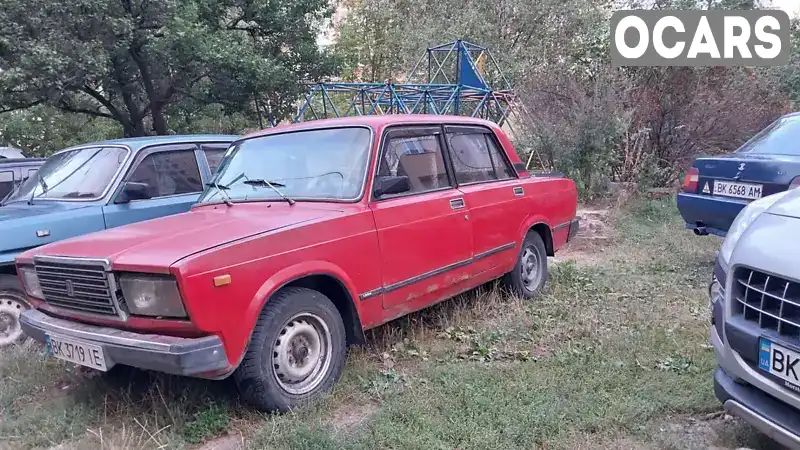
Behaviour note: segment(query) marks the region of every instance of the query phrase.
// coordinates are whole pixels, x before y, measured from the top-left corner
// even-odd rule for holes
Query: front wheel
[[[243,398],[261,410],[286,412],[304,404],[312,402],[331,390],[341,374],[346,358],[346,340],[343,320],[335,306],[328,298],[319,292],[305,288],[285,288],[269,299],[259,317],[242,363],[233,374]]]
[[[547,279],[547,255],[545,245],[540,235],[535,232],[529,232],[524,240],[516,263],[513,270],[504,276],[503,280],[503,284],[515,294],[523,298],[530,299],[538,295],[544,287]]]
[[[0,348],[24,341],[26,337],[21,328],[20,323],[20,319],[22,312],[29,308],[20,282],[17,277],[10,275],[0,275]]]

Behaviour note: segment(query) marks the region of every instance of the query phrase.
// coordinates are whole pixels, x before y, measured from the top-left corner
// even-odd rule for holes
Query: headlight
[[[34,268],[32,267],[21,267],[17,270],[21,279],[25,290],[28,295],[42,300],[44,297],[38,277]]]
[[[187,317],[178,288],[176,280],[172,277],[146,274],[121,274],[118,278],[125,302],[131,314],[136,315],[182,318]]]
[[[723,261],[727,264],[729,264],[732,253],[739,239],[746,229],[754,222],[757,217],[769,208],[789,191],[784,192],[764,197],[749,204],[739,213],[728,231],[720,252]]]

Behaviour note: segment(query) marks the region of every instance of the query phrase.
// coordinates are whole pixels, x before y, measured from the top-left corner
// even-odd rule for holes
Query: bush
[[[583,199],[589,200],[607,192],[608,181],[633,182],[643,188],[672,186],[697,156],[730,152],[779,116],[789,111],[788,97],[780,88],[780,80],[773,71],[738,68],[660,68],[616,69],[597,63],[589,73],[573,70],[566,66],[542,76],[531,78],[522,88],[522,98],[530,112],[525,129],[529,129],[529,146],[539,157],[531,160],[544,165],[543,169],[561,171],[575,180]]]

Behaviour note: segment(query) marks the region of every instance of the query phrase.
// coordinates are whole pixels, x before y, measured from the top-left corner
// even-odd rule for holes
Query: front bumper
[[[118,364],[179,375],[195,376],[225,372],[230,366],[222,342],[218,336],[209,336],[198,338],[184,338],[171,336],[142,334],[117,329],[84,324],[52,317],[45,314],[40,311],[31,309],[23,312],[20,319],[21,327],[27,335],[40,342],[45,342],[47,335],[53,334],[100,346],[103,350],[108,369]]]
[[[779,443],[794,449],[800,449],[800,417],[797,410],[786,404],[774,398],[767,395],[762,391],[752,386],[737,383],[719,367],[714,374],[714,387],[716,396],[723,404],[727,412],[742,419]]]
[[[727,412],[742,419],[776,441],[791,448],[800,449],[800,415],[795,407],[779,398],[785,395],[779,386],[766,378],[748,365],[739,354],[730,347],[729,340],[743,339],[741,331],[732,323],[726,323],[724,310],[725,296],[724,290],[716,292],[716,298],[710,298],[712,328],[710,330],[710,341],[713,346],[718,367],[714,374],[714,387],[715,393]],[[724,287],[727,283],[728,268],[718,254],[711,283],[718,282]],[[708,294],[715,295],[715,289],[710,289]],[[749,339],[757,343],[757,337]]]

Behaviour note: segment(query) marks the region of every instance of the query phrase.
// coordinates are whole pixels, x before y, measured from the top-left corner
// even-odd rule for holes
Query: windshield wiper
[[[36,180],[38,184],[42,187],[43,191],[41,195],[45,195],[48,191],[48,187],[46,183],[42,177],[38,173],[35,175],[37,180]],[[35,186],[32,190],[31,196],[28,201],[28,205],[33,205],[33,201],[35,194]]]
[[[209,183],[205,183],[206,186],[212,187],[216,188],[223,198],[223,202],[229,207],[233,206],[234,204],[229,196],[226,191],[230,189],[230,187],[226,185],[220,185],[216,182],[211,182]]]
[[[265,179],[248,179],[242,183],[253,186],[265,186],[270,188],[276,192],[281,198],[288,202],[291,207],[297,202],[283,194],[277,187],[287,187],[283,184],[278,182],[271,182]]]

